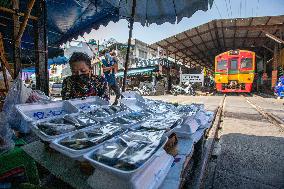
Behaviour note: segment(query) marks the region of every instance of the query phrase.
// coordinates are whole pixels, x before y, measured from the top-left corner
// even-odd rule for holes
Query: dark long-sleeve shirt
[[[109,99],[108,90],[108,86],[106,81],[104,77],[100,76],[92,75],[91,77],[81,76],[70,76],[64,79],[62,87],[62,99],[65,100],[83,97],[94,96],[98,96],[108,101]]]

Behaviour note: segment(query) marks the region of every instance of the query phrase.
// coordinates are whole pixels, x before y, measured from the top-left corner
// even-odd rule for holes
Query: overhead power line
[[[214,0],[214,4],[216,8],[221,19],[222,19],[222,17],[218,7],[215,2]]]

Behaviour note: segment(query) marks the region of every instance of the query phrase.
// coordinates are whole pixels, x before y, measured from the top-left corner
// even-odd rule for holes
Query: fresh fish
[[[46,122],[44,122],[37,125],[37,127],[42,131],[48,135],[57,135],[73,131],[77,128],[73,125],[63,124],[57,124]]]
[[[110,115],[106,112],[106,111],[101,108],[97,108],[99,109],[96,109],[92,111],[89,112],[89,115],[95,117],[101,118],[102,117],[106,117]]]
[[[82,131],[73,135],[74,136],[69,136],[59,141],[60,144],[69,148],[71,148],[77,150],[88,148],[92,146],[94,146],[107,140],[111,138],[115,135],[123,131],[119,126],[107,125],[104,126],[99,128],[96,128],[85,131]]]
[[[140,131],[130,131],[122,135],[117,139],[111,140],[104,143],[104,144],[94,151],[92,158],[100,162],[116,168],[121,170],[130,171],[136,169],[142,165],[159,149],[162,136],[164,133],[164,131],[147,131],[144,130]]]
[[[68,123],[70,123],[76,126],[77,127],[81,126],[81,125],[78,120],[74,117],[73,117],[70,115],[66,115],[62,118]]]

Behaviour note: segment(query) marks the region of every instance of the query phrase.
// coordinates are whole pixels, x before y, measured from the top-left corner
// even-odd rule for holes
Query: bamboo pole
[[[16,11],[13,10],[5,7],[1,7],[0,5],[0,12],[5,12],[13,14],[16,14]],[[34,16],[30,15],[29,18],[33,20],[37,20],[38,18]],[[24,13],[18,13],[19,16],[24,16]]]
[[[130,52],[131,42],[133,27],[134,23],[134,19],[136,6],[136,0],[133,0],[131,16],[130,20],[129,33],[128,43],[126,56],[124,73],[123,82],[122,91],[125,92],[126,88],[127,73],[128,69],[128,65]]]
[[[35,2],[35,0],[30,0],[27,7],[27,11],[25,13],[24,17],[24,21],[21,23],[19,31],[15,42],[16,46],[19,46],[21,41],[21,38],[23,34],[27,24],[31,11]]]

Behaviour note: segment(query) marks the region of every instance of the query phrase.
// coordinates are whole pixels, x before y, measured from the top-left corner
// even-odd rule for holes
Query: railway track
[[[203,187],[208,164],[209,161],[213,151],[215,142],[218,136],[218,131],[220,127],[224,113],[224,107],[226,95],[224,95],[220,103],[215,115],[214,121],[211,128],[210,129],[207,133],[206,135],[206,139],[204,142],[204,144],[201,157],[202,157],[199,163],[199,166],[196,168],[197,170],[192,181],[191,182],[186,188],[198,189]]]
[[[208,163],[210,160],[214,147],[214,145],[218,137],[218,133],[220,128],[221,128],[223,119],[225,117],[224,112],[225,114],[225,107],[227,102],[226,101],[226,95],[224,95],[224,96],[220,103],[215,117],[214,122],[209,132],[208,133],[205,143],[202,157],[203,157],[200,163],[199,170],[199,172],[195,178],[194,183],[194,184],[186,188],[193,188],[195,189],[204,188],[204,182],[206,174]],[[282,120],[270,113],[265,111],[265,110],[255,103],[251,101],[248,97],[248,95],[239,95],[242,96],[245,100],[245,101],[263,117],[276,127],[278,127],[280,132],[284,132],[284,125]],[[255,96],[257,98],[261,98],[256,96]]]
[[[271,123],[275,126],[279,128],[281,132],[284,132],[284,122],[280,119],[274,115],[269,112],[265,111],[265,110],[255,103],[253,103],[250,99],[249,101],[248,95],[241,95],[245,98],[246,102],[258,112]],[[260,97],[256,96],[254,96],[258,98]]]

